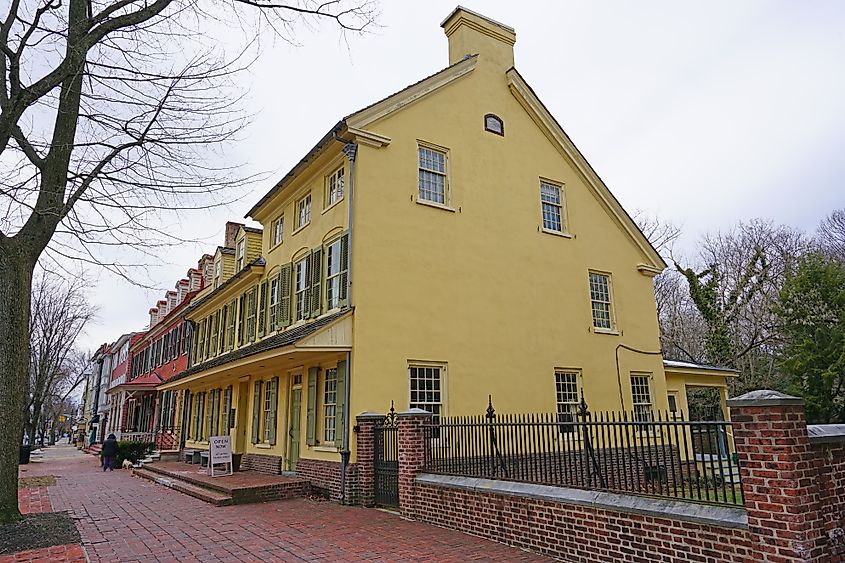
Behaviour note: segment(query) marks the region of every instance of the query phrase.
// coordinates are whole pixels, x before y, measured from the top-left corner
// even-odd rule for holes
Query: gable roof
[[[505,73],[509,89],[523,108],[564,157],[568,159],[604,208],[639,250],[644,260],[637,268],[649,276],[658,274],[668,266],[661,256],[577,147],[559,123],[516,69],[512,67]],[[299,162],[251,208],[245,217],[250,217],[274,196],[281,191],[335,140],[341,140],[341,136],[348,131],[357,130],[389,114],[400,110],[473,71],[479,55],[471,55],[401,90],[348,115],[337,122]]]

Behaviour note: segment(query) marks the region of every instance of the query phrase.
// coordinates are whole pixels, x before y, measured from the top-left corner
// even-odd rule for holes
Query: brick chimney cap
[[[729,407],[775,406],[802,405],[804,402],[802,398],[791,396],[777,391],[764,389],[752,391],[738,397],[730,399],[727,402]]]

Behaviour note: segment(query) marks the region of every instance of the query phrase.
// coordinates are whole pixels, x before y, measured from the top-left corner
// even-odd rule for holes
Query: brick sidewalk
[[[52,563],[86,563],[87,559],[84,551],[81,545],[70,544],[72,545],[55,546],[47,548],[23,551],[12,555],[0,556],[0,563],[40,562],[41,563],[48,561]]]
[[[30,488],[18,489],[18,503],[19,509],[22,514],[34,514],[48,512],[52,512],[53,510],[48,492],[48,487],[34,487]]]
[[[60,476],[58,483],[51,491],[54,510],[69,510],[75,518],[91,561],[314,561],[330,562],[399,561],[452,562],[479,561],[515,562],[541,562],[549,559],[457,532],[401,519],[396,514],[303,499],[223,507],[215,507],[161,486],[133,477],[125,470],[106,473],[98,471],[95,457],[87,456],[52,461],[30,471]]]

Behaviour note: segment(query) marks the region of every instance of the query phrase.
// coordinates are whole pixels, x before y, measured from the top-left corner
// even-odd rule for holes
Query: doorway
[[[301,420],[302,374],[292,375],[292,386],[290,394],[288,445],[288,467],[290,471],[295,471],[300,452]]]
[[[246,452],[247,436],[247,416],[249,396],[249,381],[242,381],[239,383],[237,409],[236,413],[235,446],[234,453],[244,454]],[[257,404],[254,408],[259,408]]]

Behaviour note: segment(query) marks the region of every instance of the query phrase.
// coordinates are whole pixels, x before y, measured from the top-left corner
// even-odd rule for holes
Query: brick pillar
[[[371,506],[375,505],[374,484],[374,462],[375,458],[374,443],[374,428],[383,424],[386,417],[380,414],[366,412],[356,416],[356,463],[358,472],[360,503],[364,506]]]
[[[755,561],[776,562],[794,562],[827,561],[826,544],[820,510],[815,455],[810,446],[802,399],[767,390],[751,392],[728,401],[731,411],[736,447],[741,471],[742,485]]]
[[[425,435],[423,425],[431,421],[432,414],[422,409],[414,408],[397,414],[399,450],[399,495],[400,513],[403,518],[413,519],[415,515],[415,478],[421,471],[425,462],[428,444]]]

